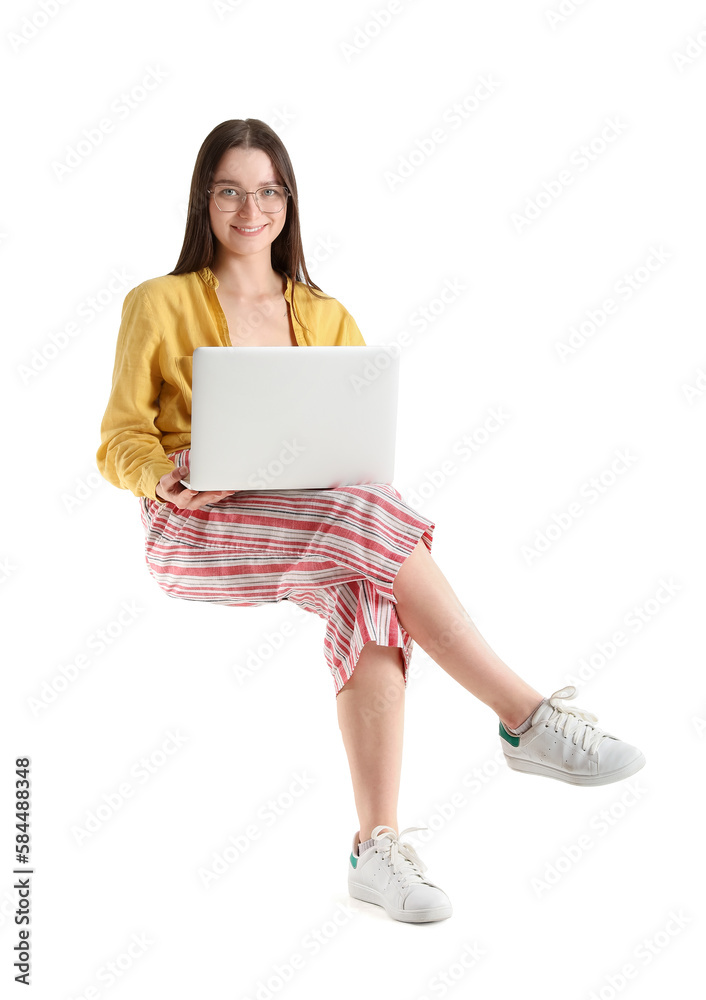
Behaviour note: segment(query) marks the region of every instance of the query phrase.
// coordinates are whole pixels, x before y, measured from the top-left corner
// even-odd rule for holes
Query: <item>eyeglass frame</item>
[[[206,189],[208,194],[214,194],[214,202],[218,210],[227,214],[239,211],[244,208],[247,202],[247,194],[253,194],[255,202],[259,210],[265,214],[279,214],[286,206],[288,197],[292,194],[286,185],[271,184],[269,185],[264,185],[254,191],[244,191],[245,199],[238,208],[230,210],[224,210],[219,207],[215,198],[215,189]],[[285,203],[281,209],[269,212],[261,208],[257,194],[260,191],[273,188],[279,188],[284,190],[285,194]],[[234,188],[238,189],[236,185],[229,185]]]

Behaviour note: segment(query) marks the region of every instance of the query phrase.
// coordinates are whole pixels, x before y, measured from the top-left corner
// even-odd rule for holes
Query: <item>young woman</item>
[[[447,918],[453,911],[447,894],[425,876],[426,866],[402,835],[424,827],[409,827],[398,834],[397,807],[401,768],[405,690],[413,642],[499,717],[500,742],[510,768],[582,785],[597,785],[628,778],[646,763],[641,751],[596,727],[597,717],[566,704],[577,692],[569,685],[546,698],[507,666],[483,639],[431,555],[434,523],[407,505],[393,485],[377,484],[321,490],[194,492],[181,485],[189,470],[192,353],[196,346],[364,345],[365,341],[348,310],[310,281],[303,257],[296,182],[289,156],[278,136],[260,119],[224,121],[207,136],[198,154],[192,180],[183,248],[175,270],[132,288],[124,302],[110,396],[102,423],[97,465],[105,479],[139,497],[148,571],[168,597],[248,607],[287,599],[327,620],[324,653],[334,681],[339,724],[350,768],[359,823],[348,864],[348,890],[353,897],[383,906],[397,920],[420,922]]]

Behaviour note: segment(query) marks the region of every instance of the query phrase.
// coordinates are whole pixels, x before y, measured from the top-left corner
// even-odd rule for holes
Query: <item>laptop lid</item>
[[[261,490],[325,488],[378,482],[392,484],[394,473],[400,354],[393,356],[382,346],[368,345],[351,347],[317,346],[295,349],[290,346],[224,347],[198,347],[193,351],[190,473],[184,484],[195,490]]]

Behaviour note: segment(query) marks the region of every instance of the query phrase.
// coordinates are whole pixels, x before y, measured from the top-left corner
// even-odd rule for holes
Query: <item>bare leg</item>
[[[393,585],[399,620],[415,641],[444,669],[465,688],[490,707],[506,725],[512,728],[519,726],[544,697],[520,678],[496,655],[477,630],[446,579],[421,540],[400,568]],[[338,719],[349,763],[360,826],[359,840],[368,840],[375,825],[386,824],[398,831],[397,808],[401,773],[405,695],[402,652],[399,647],[385,647],[371,641],[364,646],[352,675],[337,696]]]
[[[382,824],[390,826],[398,832],[397,811],[401,772],[405,695],[402,650],[398,647],[387,647],[370,641],[363,648],[352,675],[338,694],[336,700],[339,725],[350,767],[357,813],[360,825],[359,841],[370,839],[373,827]]]
[[[419,646],[462,686],[491,708],[505,725],[514,728],[518,727],[545,697],[521,679],[492,649],[478,631],[421,539],[401,566],[393,585],[393,592],[397,600],[396,610],[401,624]]]

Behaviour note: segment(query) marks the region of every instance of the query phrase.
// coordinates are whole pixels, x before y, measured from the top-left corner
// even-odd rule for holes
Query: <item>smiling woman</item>
[[[225,122],[212,131],[203,143],[196,160],[191,185],[185,235],[181,253],[172,274],[177,275],[209,267],[223,286],[221,294],[227,293],[233,308],[282,294],[281,282],[276,281],[278,275],[296,276],[299,271],[312,295],[323,292],[309,277],[304,259],[300,227],[297,184],[289,155],[278,136],[264,123],[254,119]]]
[[[111,391],[101,428],[97,465],[105,479],[139,497],[148,571],[167,597],[241,608],[287,600],[327,621],[323,651],[334,685],[339,723],[351,771],[359,824],[348,861],[348,890],[354,898],[384,907],[394,919],[415,922],[442,920],[453,913],[448,896],[424,874],[426,868],[410,844],[396,833],[405,692],[414,640],[456,680],[498,714],[500,743],[511,768],[582,784],[602,784],[629,776],[645,763],[639,751],[594,727],[595,716],[566,708],[559,690],[548,700],[518,676],[489,648],[431,556],[435,523],[411,507],[392,484],[378,483],[323,489],[196,492],[181,484],[189,471],[192,356],[196,346],[353,346],[366,344],[349,311],[310,280],[303,258],[296,182],[288,154],[273,129],[258,119],[225,121],[208,135],[198,154],[192,180],[184,244],[176,267],[170,274],[144,281],[125,295]]]

